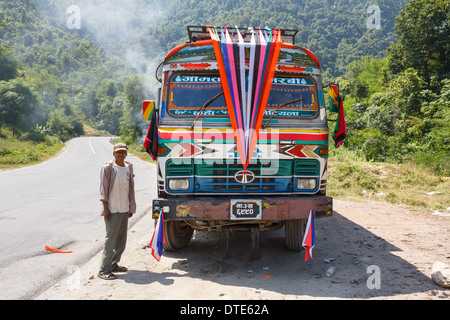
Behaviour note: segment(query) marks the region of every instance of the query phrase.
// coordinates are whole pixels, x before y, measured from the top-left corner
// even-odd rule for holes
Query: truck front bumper
[[[239,197],[194,197],[190,198],[180,198],[158,199],[153,199],[153,216],[156,217],[163,211],[165,220],[228,220],[232,219],[230,209],[233,200],[241,200]],[[259,203],[261,211],[257,220],[274,221],[300,219],[307,219],[311,208],[315,217],[322,217],[331,216],[333,212],[332,207],[332,198],[327,196],[278,196],[270,197],[265,196],[261,197],[247,197],[242,200],[255,201]]]

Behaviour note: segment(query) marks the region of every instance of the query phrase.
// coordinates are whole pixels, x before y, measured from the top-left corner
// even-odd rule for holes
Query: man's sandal
[[[104,274],[100,273],[99,272],[98,277],[105,280],[115,280],[117,277],[113,273],[109,274]]]
[[[126,267],[117,265],[112,271],[117,272],[126,272],[129,270]]]

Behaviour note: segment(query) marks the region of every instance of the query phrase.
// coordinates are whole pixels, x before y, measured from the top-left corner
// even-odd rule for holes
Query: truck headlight
[[[299,189],[312,190],[316,189],[317,184],[316,179],[306,178],[299,178],[297,181],[297,188]]]
[[[189,189],[189,180],[187,179],[169,179],[169,189],[175,191],[185,191]]]

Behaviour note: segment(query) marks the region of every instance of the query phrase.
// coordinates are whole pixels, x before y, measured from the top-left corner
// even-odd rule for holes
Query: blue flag
[[[163,253],[164,235],[164,221],[163,212],[161,211],[160,215],[157,222],[149,247],[151,248],[153,257],[159,262]]]

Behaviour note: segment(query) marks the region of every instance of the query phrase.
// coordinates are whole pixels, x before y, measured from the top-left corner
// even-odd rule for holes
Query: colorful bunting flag
[[[339,109],[338,116],[335,127],[334,132],[335,147],[338,148],[343,141],[345,139],[347,130],[346,129],[346,124],[345,120],[344,109],[342,100],[341,99]]]
[[[339,90],[338,86],[330,83],[329,96],[329,102],[330,107],[329,108],[330,112],[338,112],[339,108],[340,101]]]
[[[153,257],[159,262],[163,253],[163,246],[165,241],[164,234],[164,221],[163,212],[161,211],[151,240],[149,246],[150,249],[151,247]]]
[[[236,36],[232,38],[233,33],[226,28],[208,27],[213,44],[221,78],[226,104],[234,132],[237,148],[244,170],[247,168],[259,137],[259,133],[267,103],[281,47],[281,32],[277,30],[250,29],[251,38],[249,42],[245,42],[238,28],[236,28]]]
[[[329,97],[330,95],[330,112],[338,112],[338,116],[336,122],[334,130],[334,135],[335,147],[338,148],[345,138],[347,130],[346,129],[346,125],[344,112],[343,101],[339,94],[339,86],[332,84],[330,84]]]
[[[311,208],[309,215],[306,227],[304,238],[302,242],[302,246],[305,248],[305,262],[311,257],[312,259],[312,248],[313,250],[315,244],[314,223],[314,215],[312,210]]]
[[[144,143],[144,147],[147,152],[152,158],[154,161],[157,157],[158,141],[157,116],[157,113],[154,108],[149,116],[150,122],[151,120],[148,130]]]

